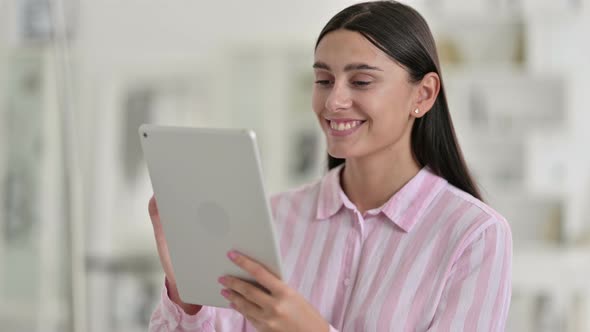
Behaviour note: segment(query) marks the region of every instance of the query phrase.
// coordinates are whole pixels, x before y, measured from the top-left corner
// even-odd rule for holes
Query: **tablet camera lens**
[[[143,135],[146,139],[148,137],[147,133],[144,132]]]

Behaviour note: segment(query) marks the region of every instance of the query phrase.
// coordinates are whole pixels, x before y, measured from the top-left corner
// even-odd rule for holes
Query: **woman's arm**
[[[511,297],[512,239],[510,229],[505,220],[495,220],[468,244],[455,261],[441,298],[440,303],[428,332],[438,331],[504,331]]]
[[[201,305],[185,303],[180,299],[180,297],[177,286],[173,284],[172,285],[168,279],[165,280],[165,285],[169,299],[180,307],[186,314],[191,315],[196,315],[200,311],[202,307]]]
[[[240,331],[249,332],[255,330],[245,320],[241,315],[233,310],[229,309],[216,308],[207,306],[198,306],[199,310],[194,313],[185,311],[180,305],[172,300],[169,294],[170,290],[166,281],[166,285],[162,290],[160,302],[152,315],[149,326],[149,332],[170,332],[174,331],[183,332],[205,332]]]

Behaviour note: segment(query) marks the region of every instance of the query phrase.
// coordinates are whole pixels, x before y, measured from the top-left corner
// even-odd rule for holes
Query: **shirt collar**
[[[435,174],[427,167],[423,167],[416,175],[384,204],[378,208],[367,211],[366,213],[372,215],[376,215],[382,212],[388,219],[406,232],[409,232],[421,217],[426,209],[448,182]],[[317,219],[323,220],[332,217],[341,209],[343,205],[352,210],[356,210],[355,206],[348,198],[342,189],[340,183],[340,175],[344,165],[341,165],[328,172],[321,181],[316,215]]]
[[[342,206],[343,202],[341,193],[344,194],[340,184],[340,173],[344,165],[340,165],[329,171],[321,180],[317,209],[316,218],[321,220],[330,218],[338,212]]]

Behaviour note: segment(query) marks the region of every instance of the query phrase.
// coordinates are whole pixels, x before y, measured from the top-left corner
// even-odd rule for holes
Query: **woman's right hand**
[[[201,305],[190,304],[182,302],[179,295],[174,275],[166,241],[162,227],[155,196],[154,194],[149,201],[148,209],[154,232],[160,261],[166,275],[168,294],[171,300],[177,304],[188,314],[195,314],[200,310]]]

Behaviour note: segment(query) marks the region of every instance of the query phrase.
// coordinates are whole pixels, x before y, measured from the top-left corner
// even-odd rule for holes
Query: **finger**
[[[153,228],[157,243],[159,249],[162,245],[166,246],[166,245],[160,218],[156,201],[155,194],[151,198],[148,205],[148,209],[151,221],[152,221]]]
[[[239,312],[250,320],[257,323],[262,316],[262,309],[257,305],[249,301],[240,294],[230,289],[223,289],[220,294],[230,302],[230,306]]]
[[[247,272],[262,286],[267,289],[273,294],[279,293],[286,287],[284,283],[272,273],[269,271],[261,264],[252,259],[233,250],[228,253],[228,256],[234,263]]]
[[[161,235],[163,233],[162,228],[159,212],[156,199],[154,194],[151,198],[148,205],[148,209],[151,221],[155,232],[157,236]]]
[[[167,278],[174,286],[176,282],[175,277],[173,271],[168,249],[160,219],[156,199],[154,194],[151,198],[148,205],[148,209],[152,223],[158,251],[161,263]]]
[[[271,296],[263,290],[256,286],[246,281],[242,280],[238,278],[227,276],[219,278],[219,283],[224,286],[239,294],[248,301],[253,303],[262,308],[268,307],[274,302]]]
[[[153,194],[149,202],[148,209],[151,218],[152,217],[159,217],[159,215],[155,194]]]

